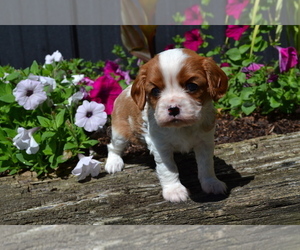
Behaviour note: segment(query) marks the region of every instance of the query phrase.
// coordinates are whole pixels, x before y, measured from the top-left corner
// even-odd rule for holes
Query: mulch
[[[292,114],[288,114],[274,113],[267,115],[262,115],[258,113],[253,114],[249,116],[242,117],[236,118],[228,114],[219,115],[216,126],[216,130],[215,141],[216,144],[229,143],[241,141],[254,138],[268,135],[279,134],[283,134],[295,132],[300,131],[300,113],[296,112]]]

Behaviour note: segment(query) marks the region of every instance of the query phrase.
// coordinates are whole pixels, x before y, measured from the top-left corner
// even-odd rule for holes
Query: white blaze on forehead
[[[173,85],[177,83],[177,76],[182,68],[183,65],[187,57],[189,57],[188,55],[184,53],[182,49],[171,49],[160,53],[159,56],[159,64],[164,80],[166,87]]]

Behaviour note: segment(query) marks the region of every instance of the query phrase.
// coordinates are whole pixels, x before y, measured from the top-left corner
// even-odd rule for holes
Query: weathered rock
[[[252,225],[287,225],[300,224],[300,132],[285,135],[262,137],[237,143],[218,145],[215,151],[215,165],[217,176],[228,185],[229,191],[227,195],[208,195],[203,193],[197,179],[196,166],[193,155],[176,155],[182,182],[190,191],[190,198],[187,202],[176,204],[164,201],[161,194],[161,189],[154,168],[154,163],[151,156],[146,156],[135,158],[125,157],[126,166],[124,171],[111,175],[107,174],[103,171],[98,178],[79,183],[74,176],[64,179],[57,178],[40,181],[33,176],[24,176],[4,177],[0,178],[0,224],[16,224],[20,225],[29,224],[37,225],[56,224],[74,224],[93,225],[116,224],[134,224],[138,225],[147,224],[193,224],[212,225],[216,224],[237,225],[243,224]]]

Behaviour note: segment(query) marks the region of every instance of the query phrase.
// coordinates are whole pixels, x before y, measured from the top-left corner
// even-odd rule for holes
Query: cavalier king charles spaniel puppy
[[[213,157],[214,153],[215,111],[213,103],[223,96],[227,89],[228,83],[227,77],[211,58],[201,57],[195,52],[188,49],[172,49],[160,53],[142,66],[133,84],[123,91],[115,101],[112,116],[112,137],[111,142],[108,146],[108,156],[105,167],[107,173],[114,173],[123,169],[124,163],[121,157],[123,151],[129,141],[135,143],[146,143],[156,162],[156,172],[162,187],[162,193],[165,200],[173,202],[187,201],[189,191],[181,184],[177,167],[173,157],[174,152],[187,152],[194,151],[197,163],[198,177],[203,191],[207,193],[221,194],[226,192],[226,185],[215,176]]]

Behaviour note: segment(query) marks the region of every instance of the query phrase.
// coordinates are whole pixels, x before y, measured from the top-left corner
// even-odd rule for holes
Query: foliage
[[[89,98],[89,93],[93,87],[94,80],[91,85],[86,84],[85,80],[87,76],[91,79],[97,79],[101,77],[117,77],[122,81],[118,75],[114,75],[112,71],[109,71],[110,76],[105,76],[103,70],[106,64],[102,61],[94,63],[86,61],[82,59],[73,59],[69,60],[61,60],[49,64],[39,65],[35,60],[31,66],[25,69],[15,69],[10,66],[0,66],[0,172],[6,172],[10,174],[14,174],[26,170],[34,171],[39,175],[45,174],[57,169],[59,165],[67,161],[74,161],[78,154],[88,151],[91,146],[96,145],[99,141],[91,139],[91,133],[86,132],[83,127],[75,126],[75,115],[83,101],[88,102]],[[15,90],[20,82],[24,82],[25,79],[27,83],[34,82],[37,84],[43,84],[42,92],[46,94],[47,99],[40,104],[37,108],[30,106],[29,98],[33,97],[32,92],[28,84],[28,89],[25,88],[25,96],[29,105],[27,109],[18,103],[15,95]],[[135,58],[130,58],[124,67],[130,72],[134,67],[132,66],[135,60],[135,68],[137,67]],[[115,45],[115,53],[124,54],[121,48]],[[106,115],[105,113],[102,117],[102,122]],[[48,84],[49,82],[54,83],[54,85]],[[79,94],[79,99],[75,96]]]

